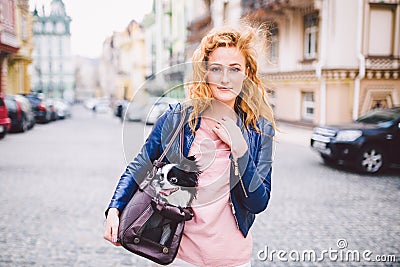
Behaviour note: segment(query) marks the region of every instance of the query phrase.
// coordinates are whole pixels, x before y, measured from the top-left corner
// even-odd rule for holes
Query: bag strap
[[[185,121],[186,115],[186,109],[182,108],[181,115],[181,119],[179,124],[170,140],[170,141],[165,149],[161,155],[158,160],[155,161],[153,165],[155,165],[157,168],[157,164],[161,163],[170,149],[174,141],[179,133],[184,129],[183,126]],[[182,148],[183,137],[181,134],[181,150]]]
[[[181,145],[181,153],[183,153],[183,145],[184,125],[186,117],[186,109],[182,107],[181,115],[181,119],[179,124],[170,140],[170,141],[165,149],[159,158],[153,162],[153,167],[151,171],[152,174],[147,176],[147,178],[139,185],[139,189],[142,191],[145,189],[150,182],[154,176],[158,168],[160,168],[164,165],[163,160],[170,149],[179,132],[181,132],[181,141],[180,139]]]

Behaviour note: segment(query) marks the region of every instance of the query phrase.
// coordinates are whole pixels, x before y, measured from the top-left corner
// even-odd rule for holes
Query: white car
[[[125,119],[129,121],[141,121],[143,116],[142,113],[144,112],[145,106],[144,104],[133,101],[125,105],[126,111],[126,113],[123,112],[122,116],[125,116]]]
[[[152,97],[148,102],[148,104],[144,107],[144,111],[142,113],[142,121],[146,123],[147,124],[154,124],[161,115],[167,110],[168,110],[170,104],[176,104],[178,103],[178,99],[167,97]]]

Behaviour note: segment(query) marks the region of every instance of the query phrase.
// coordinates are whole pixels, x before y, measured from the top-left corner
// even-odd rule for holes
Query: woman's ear
[[[248,78],[250,72],[250,68],[248,65],[246,68],[245,75],[245,79]]]

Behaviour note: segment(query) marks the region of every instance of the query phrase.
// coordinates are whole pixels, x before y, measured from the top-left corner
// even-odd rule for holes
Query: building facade
[[[17,0],[16,5],[15,22],[17,39],[19,48],[17,53],[15,53],[8,58],[8,78],[8,85],[7,94],[20,94],[29,93],[31,90],[30,75],[28,70],[32,61],[33,40],[32,37],[32,15],[29,10],[29,0]]]
[[[187,27],[193,11],[193,4],[194,0],[153,0],[153,8],[151,13],[144,18],[143,23],[145,34],[146,54],[149,55],[146,62],[147,68],[146,73],[147,81],[143,88],[153,95],[166,95],[178,98],[184,98],[185,94],[183,86],[185,73],[187,65],[185,65],[186,59],[185,54],[187,34]]]
[[[213,23],[211,12],[211,0],[207,0],[203,1],[190,1],[188,9],[188,17],[193,18],[188,22],[187,31],[188,29],[185,48],[185,55],[186,61],[190,61],[193,55],[193,53],[200,43],[201,39],[212,29]],[[216,2],[215,5],[219,5]]]
[[[36,92],[41,92],[50,97],[60,97],[72,101],[74,97],[74,71],[73,60],[71,52],[71,38],[70,25],[71,19],[66,13],[64,4],[62,0],[52,0],[51,5],[51,10],[48,16],[45,14],[44,7],[41,15],[35,8],[34,15],[34,22],[33,26],[34,38],[33,64],[32,77],[32,90]]]
[[[400,40],[400,1],[396,0],[377,1],[373,0],[300,0],[278,1],[270,0],[260,1],[242,0],[242,16],[249,16],[257,21],[269,23],[270,27],[268,38],[267,60],[261,70],[265,78],[265,83],[271,90],[271,94],[277,118],[289,121],[303,122],[315,125],[334,124],[349,122],[371,109],[378,107],[390,107],[400,104],[399,58]]]
[[[75,56],[74,59],[75,71],[74,69],[75,87],[75,102],[82,102],[87,99],[96,97],[100,97],[104,96],[103,94],[103,90],[100,89],[99,82],[99,71],[98,73],[99,65],[99,58],[94,58],[96,59],[79,56]]]
[[[8,90],[8,60],[10,57],[18,52],[19,46],[17,35],[16,22],[16,4],[15,0],[0,0],[0,94],[6,94]]]
[[[146,58],[143,27],[133,19],[124,30],[120,32],[115,32],[103,42],[103,49],[100,61],[99,70],[99,74],[100,88],[102,89],[101,96],[105,96],[121,100],[131,100],[133,97],[138,98],[143,98],[144,92],[140,89],[146,78]]]

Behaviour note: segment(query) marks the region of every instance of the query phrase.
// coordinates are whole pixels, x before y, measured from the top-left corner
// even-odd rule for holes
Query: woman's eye
[[[211,70],[213,72],[220,72],[221,70],[221,68],[217,67],[212,67]]]
[[[170,180],[170,182],[174,184],[178,182],[178,179],[176,177],[172,177]]]
[[[234,67],[229,70],[232,72],[238,72],[241,70],[239,68],[235,67]]]

